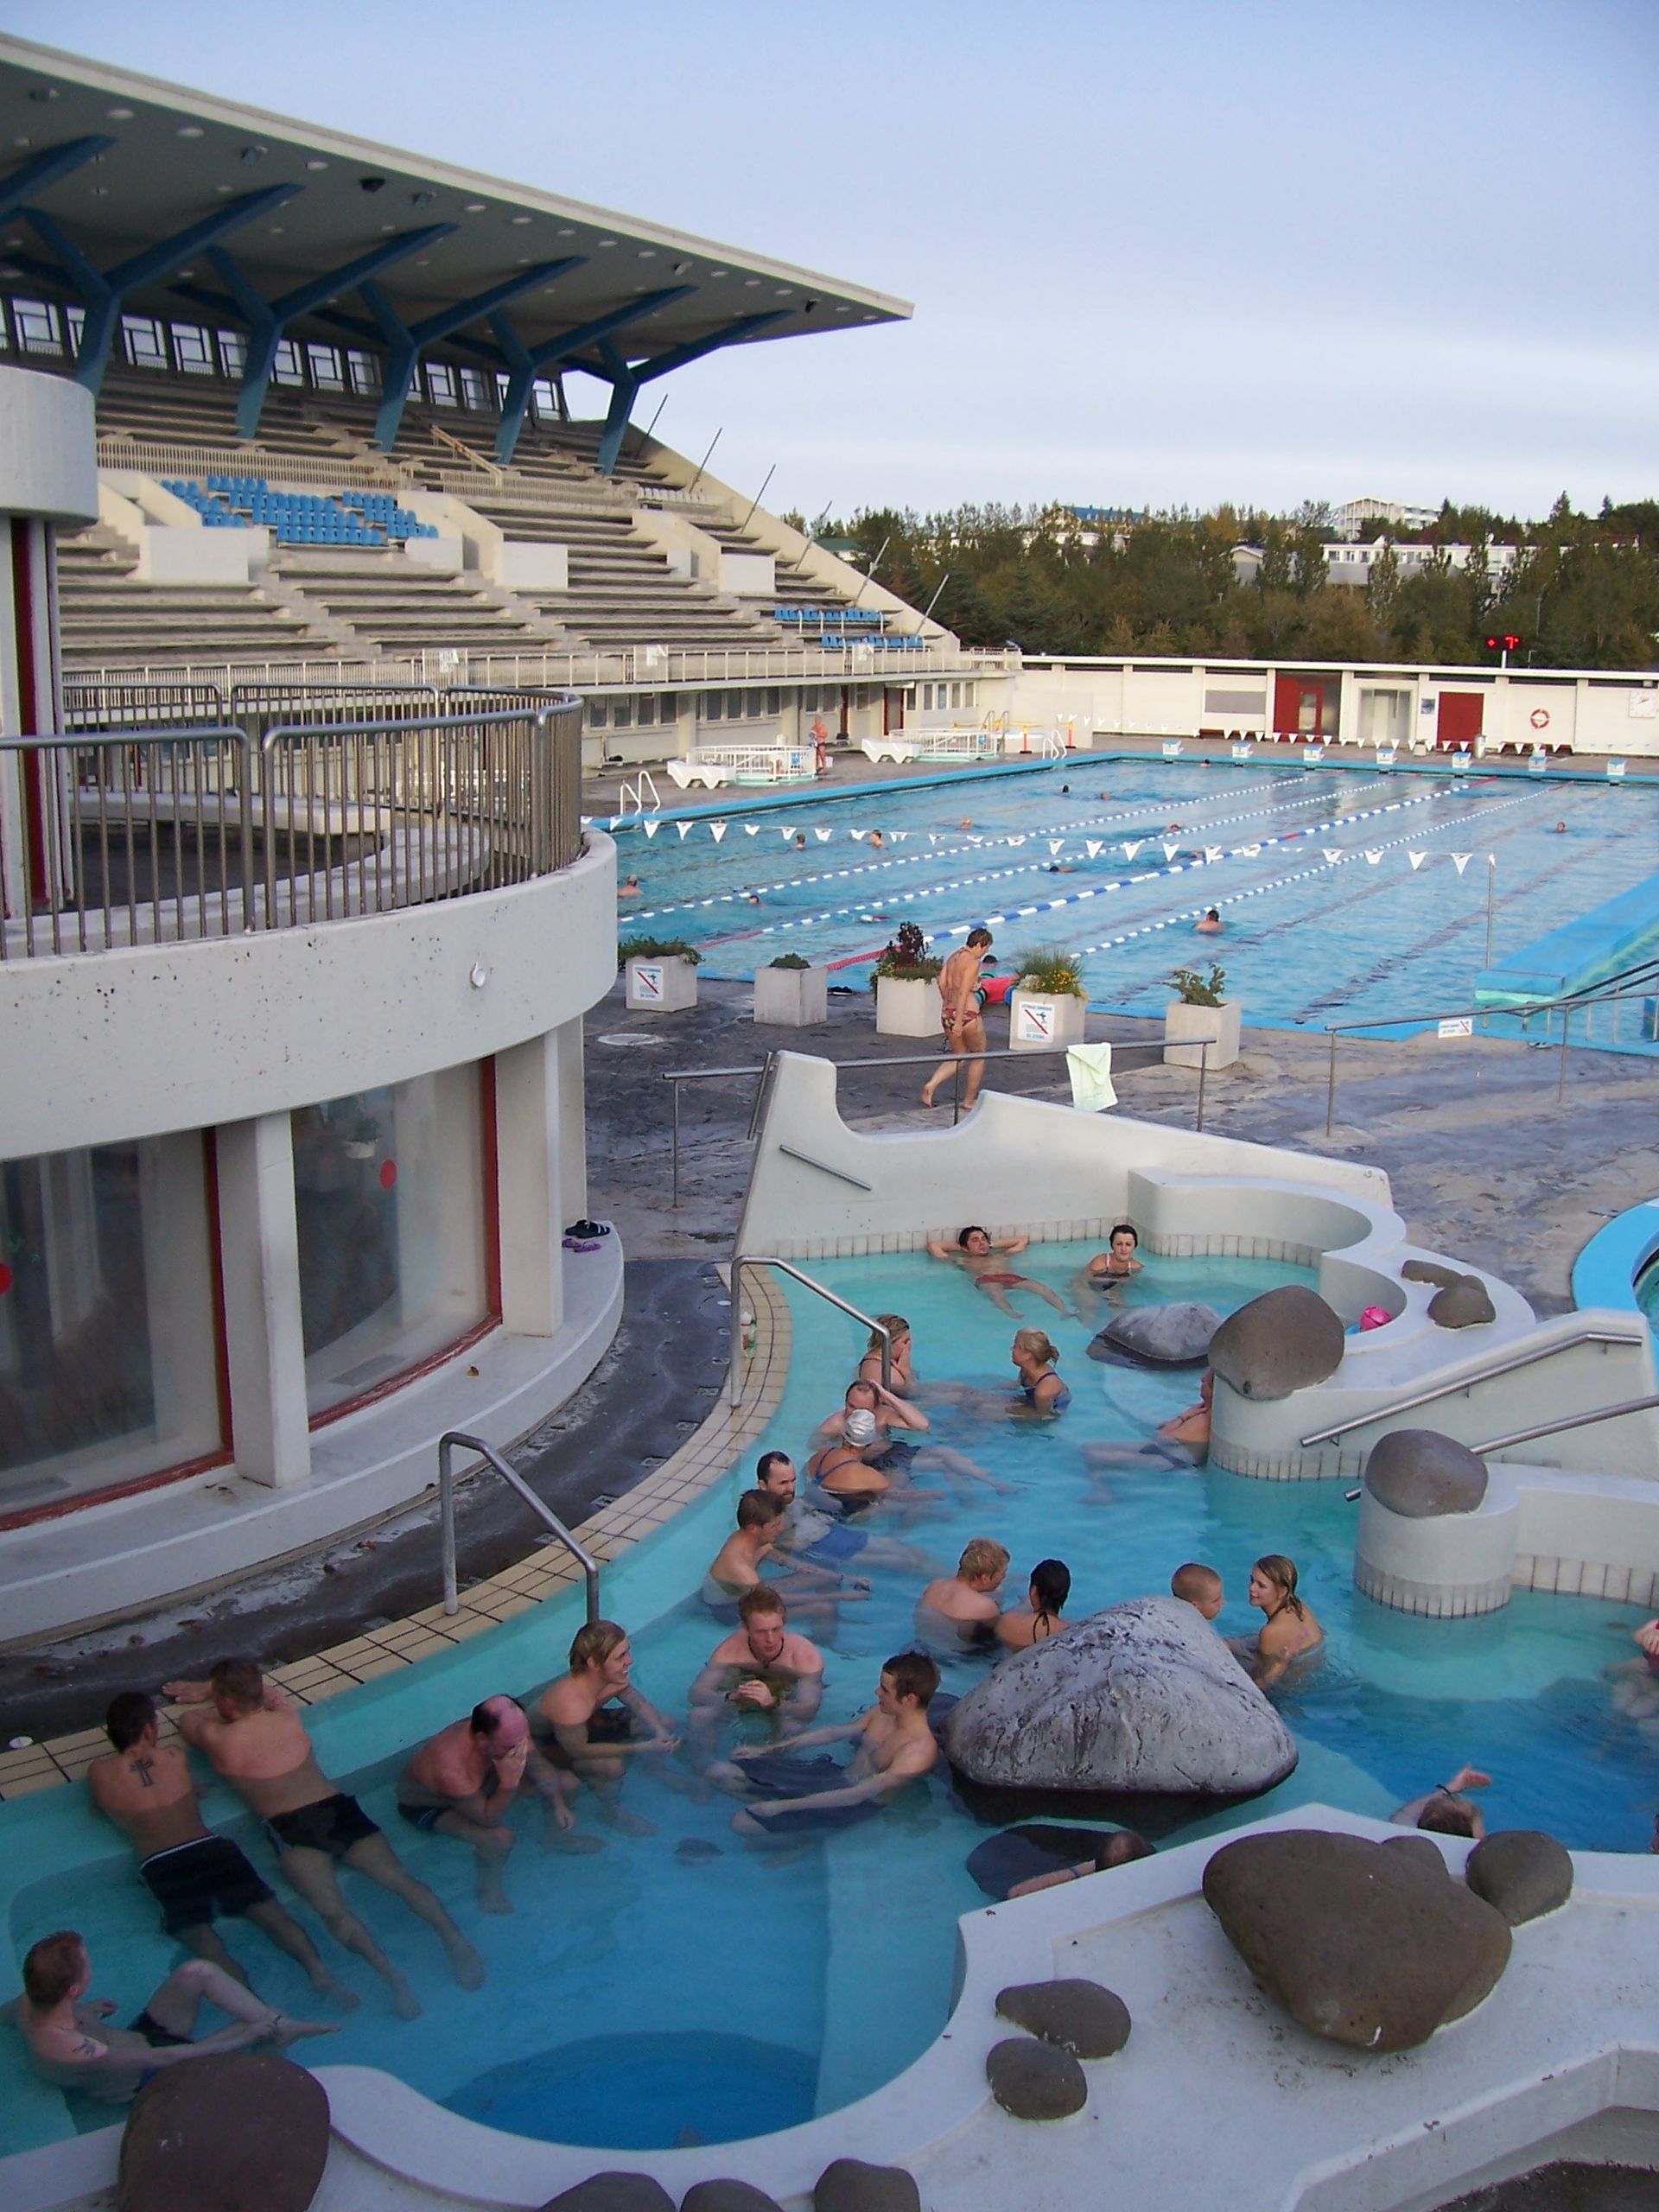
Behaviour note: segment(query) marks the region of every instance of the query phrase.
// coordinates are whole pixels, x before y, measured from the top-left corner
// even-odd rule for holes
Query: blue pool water
[[[642,1761],[628,1797],[660,1830],[574,1859],[539,1850],[539,1815],[526,1809],[506,1882],[517,1911],[504,1920],[476,1912],[467,1853],[397,1822],[391,1802],[400,1749],[497,1688],[528,1689],[556,1671],[580,1615],[575,1599],[531,1611],[443,1657],[315,1709],[312,1722],[324,1764],[359,1789],[408,1864],[436,1888],[486,1956],[490,1981],[471,1994],[449,1981],[431,1936],[349,1875],[352,1900],[427,2003],[422,2020],[400,2025],[355,1961],[345,1967],[365,2002],[314,2060],[382,2066],[456,2110],[526,2133],[627,2148],[770,2132],[877,2088],[927,2046],[949,2011],[956,1916],[982,1901],[963,1867],[979,1830],[938,1779],[874,1822],[786,1854],[751,1853],[729,1831],[730,1801],[677,1795]],[[1226,1578],[1225,1633],[1256,1624],[1243,1602],[1249,1563],[1266,1549],[1289,1552],[1329,1637],[1325,1667],[1282,1701],[1302,1754],[1297,1772],[1273,1794],[1208,1826],[1318,1800],[1380,1815],[1471,1758],[1493,1773],[1488,1813],[1495,1825],[1538,1825],[1582,1847],[1644,1849],[1657,1791],[1653,1741],[1615,1707],[1603,1670],[1626,1660],[1639,1610],[1601,1601],[1522,1593],[1497,1616],[1443,1624],[1398,1616],[1359,1599],[1351,1586],[1354,1513],[1338,1484],[1267,1484],[1218,1473],[1113,1473],[1107,1502],[1089,1503],[1080,1443],[1140,1435],[1192,1395],[1192,1376],[1161,1377],[1090,1363],[1084,1325],[1045,1308],[1075,1401],[1058,1423],[1031,1427],[942,1415],[940,1438],[992,1468],[1015,1495],[977,1493],[917,1533],[942,1563],[972,1534],[994,1535],[1013,1552],[1012,1587],[1047,1553],[1072,1566],[1076,1614],[1166,1586],[1174,1565],[1204,1559]],[[87,1810],[82,1792],[57,1791],[0,1810],[0,1868],[14,1956],[53,1927],[79,1926],[92,1945],[96,1981],[130,2016],[175,1960],[117,1840]],[[671,1712],[721,1633],[690,1592],[725,1534],[746,1467],[606,1572],[605,1605],[632,1630],[640,1687]],[[953,1270],[908,1257],[823,1263],[823,1278],[864,1308],[909,1314],[923,1379],[1008,1382],[1011,1325]],[[868,1602],[847,1605],[829,1649],[824,1718],[850,1718],[868,1701],[881,1661],[912,1641],[915,1573],[876,1573]],[[785,1397],[766,1440],[803,1458],[809,1431],[836,1403],[861,1341],[854,1325],[817,1300],[791,1291],[796,1344]],[[1233,1306],[1301,1272],[1260,1262],[1150,1262],[1128,1295]],[[62,2135],[73,2126],[59,2094],[32,2079],[10,2032],[0,2036],[0,2152]],[[229,1938],[270,1999],[297,2012],[308,1995],[296,1973],[247,1929],[232,1926]],[[1032,1254],[1032,1272],[1064,1290],[1086,1248],[1051,1246]],[[268,1866],[266,1847],[221,1794],[207,1808]],[[967,1688],[983,1661],[949,1668],[946,1688]]]
[[[1162,982],[1174,965],[1221,962],[1252,1023],[1309,1026],[1473,1006],[1476,977],[1486,963],[1488,876],[1493,887],[1493,954],[1499,958],[1659,871],[1659,793],[1634,785],[1379,770],[1077,756],[1040,770],[905,791],[866,792],[721,816],[717,842],[707,820],[619,829],[622,862],[639,873],[644,896],[622,903],[621,930],[692,940],[712,976],[744,977],[782,951],[833,963],[878,950],[900,921],[914,920],[944,950],[975,922],[990,918],[1005,972],[1022,949],[1054,943],[1084,954],[1085,980],[1096,1006],[1155,1014],[1168,1002]],[[1194,938],[1192,921],[1215,904],[1227,925],[1221,938]],[[1622,1016],[1618,1042],[1638,1041],[1635,1001]],[[880,852],[853,836],[878,829],[887,842]],[[842,980],[865,984],[868,965],[851,965]],[[1598,1016],[1596,1042],[1611,1041],[1611,1016]]]

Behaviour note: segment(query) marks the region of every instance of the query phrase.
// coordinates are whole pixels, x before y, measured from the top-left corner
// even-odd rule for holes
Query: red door
[[[1438,748],[1452,749],[1472,747],[1474,741],[1482,734],[1484,694],[1442,690],[1439,696],[1436,743]]]
[[[1329,682],[1334,694],[1338,680],[1280,672],[1274,677],[1274,726],[1275,733],[1319,741],[1335,730],[1336,699],[1333,696],[1327,711],[1326,686]]]

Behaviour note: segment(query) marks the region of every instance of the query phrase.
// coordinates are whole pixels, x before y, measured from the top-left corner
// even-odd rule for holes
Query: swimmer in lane
[[[995,1646],[999,1608],[996,1595],[1006,1576],[1010,1556],[1006,1548],[992,1540],[976,1536],[965,1546],[954,1574],[936,1579],[925,1587],[916,1603],[914,1624],[919,1641],[952,1655]]]
[[[245,1918],[300,1966],[315,1992],[350,2008],[359,1999],[327,1972],[311,1939],[283,1908],[237,1844],[206,1827],[187,1755],[180,1745],[159,1743],[159,1714],[152,1699],[140,1692],[128,1690],[110,1702],[105,1724],[112,1752],[92,1762],[86,1773],[93,1804],[135,1846],[140,1878],[161,1907],[163,1933],[242,1983],[247,1977],[217,1932],[216,1917]]]
[[[969,1224],[958,1232],[954,1249],[930,1237],[926,1249],[932,1258],[959,1266],[1009,1318],[1018,1318],[1007,1294],[1012,1289],[1030,1290],[1063,1313],[1067,1310],[1063,1300],[1046,1286],[1000,1264],[1001,1260],[1019,1255],[1029,1246],[1030,1237],[1023,1234],[993,1239],[982,1226]]]
[[[321,1771],[307,1733],[293,1706],[249,1658],[219,1661],[207,1681],[166,1683],[164,1693],[187,1708],[179,1717],[180,1732],[261,1817],[281,1872],[343,1948],[355,1951],[386,1983],[400,2018],[414,2018],[421,2007],[404,1979],[346,1904],[338,1879],[340,1866],[359,1872],[434,1929],[442,1943],[456,1979],[463,1987],[477,1988],[484,1979],[484,1964],[430,1890],[407,1872],[378,1827]]]
[[[283,2046],[300,2037],[339,2032],[339,2024],[296,2020],[263,2004],[237,1979],[204,1959],[194,1959],[174,1969],[125,2028],[108,2024],[118,2006],[109,1999],[88,1999],[92,1966],[80,1934],[65,1929],[39,1939],[24,1956],[22,1994],[6,2007],[22,2032],[36,2072],[60,2088],[79,2090],[104,2102],[125,2103],[156,2073],[181,2063],[245,2049],[266,2039]],[[195,2039],[199,2010],[205,2002],[228,2014],[233,2024]]]
[[[733,1831],[753,1840],[827,1832],[872,1818],[905,1786],[928,1775],[938,1763],[938,1747],[928,1722],[927,1708],[939,1684],[938,1669],[929,1656],[910,1650],[890,1658],[880,1673],[875,1705],[857,1719],[803,1732],[783,1754],[741,1745],[734,1755],[750,1800],[732,1820]],[[851,1740],[856,1747],[847,1766],[830,1758],[805,1758],[800,1755],[810,1748]]]
[[[1212,906],[1193,925],[1193,933],[1212,935],[1223,933],[1225,926],[1221,918],[1218,909]]]
[[[640,895],[643,887],[637,875],[631,871],[618,888],[618,898],[629,898]]]

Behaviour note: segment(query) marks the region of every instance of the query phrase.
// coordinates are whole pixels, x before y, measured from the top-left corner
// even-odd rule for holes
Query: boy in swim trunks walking
[[[139,1875],[162,1910],[163,1932],[245,1985],[247,1977],[213,1927],[217,1915],[247,1918],[302,1967],[315,1991],[352,2008],[359,2000],[328,1973],[307,1933],[288,1914],[236,1843],[209,1830],[200,1818],[197,1794],[185,1751],[178,1745],[160,1745],[158,1708],[145,1694],[129,1690],[112,1700],[104,1724],[113,1751],[92,1762],[86,1775],[95,1806],[133,1845],[139,1856]]]
[[[343,1948],[357,1952],[387,1984],[399,2018],[415,2018],[422,2008],[404,1980],[344,1903],[337,1874],[342,1865],[359,1872],[397,1899],[437,1933],[461,1986],[475,1989],[484,1980],[483,1963],[430,1890],[406,1872],[378,1826],[321,1772],[308,1734],[289,1700],[265,1680],[253,1661],[240,1657],[218,1662],[206,1682],[179,1681],[164,1685],[165,1694],[188,1708],[178,1719],[181,1733],[262,1818],[282,1872]]]
[[[940,1682],[938,1665],[927,1655],[912,1651],[891,1657],[881,1671],[875,1705],[855,1720],[803,1732],[783,1754],[740,1745],[733,1758],[752,1800],[732,1820],[733,1831],[751,1839],[768,1839],[803,1833],[822,1833],[861,1822],[878,1813],[899,1789],[933,1770],[939,1750],[928,1722],[927,1708]],[[830,1758],[803,1758],[800,1753],[812,1747],[849,1740],[856,1745],[853,1758],[844,1767]]]

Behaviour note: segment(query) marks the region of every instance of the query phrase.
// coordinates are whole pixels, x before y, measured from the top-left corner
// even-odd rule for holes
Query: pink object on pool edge
[[[1363,1310],[1360,1319],[1361,1332],[1366,1332],[1388,1325],[1393,1318],[1388,1310],[1379,1306],[1372,1305]]]

